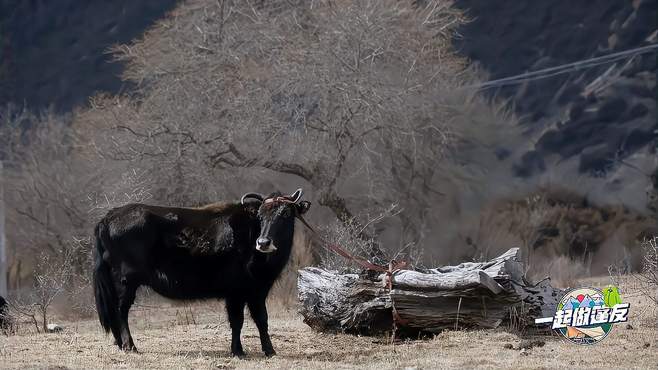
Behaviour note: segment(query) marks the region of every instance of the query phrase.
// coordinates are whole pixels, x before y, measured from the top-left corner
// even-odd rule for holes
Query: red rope
[[[362,257],[356,256],[352,254],[343,248],[336,244],[329,243],[320,236],[314,228],[310,226],[306,220],[300,215],[296,216],[319,240],[323,242],[322,246],[331,251],[349,260],[353,261],[366,270],[370,270],[374,271],[387,273],[387,276],[391,270],[392,266],[390,263],[388,268],[380,265],[375,264]],[[402,267],[402,265],[395,264],[396,268],[398,269]]]
[[[297,215],[297,217],[319,240],[323,242],[322,246],[327,249],[349,260],[353,261],[363,268],[369,270],[386,273],[385,281],[386,287],[389,291],[389,296],[393,288],[393,275],[397,272],[405,269],[409,267],[409,264],[405,261],[399,261],[391,260],[387,267],[375,264],[362,257],[356,256],[350,253],[339,245],[326,242],[307,222],[301,215]],[[395,307],[392,297],[391,298],[391,302],[393,329],[391,339],[391,343],[395,342],[396,331],[399,325],[405,325],[409,322],[402,318]]]

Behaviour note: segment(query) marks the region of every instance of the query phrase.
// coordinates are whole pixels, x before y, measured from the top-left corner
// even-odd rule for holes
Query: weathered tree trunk
[[[557,302],[559,290],[552,288],[547,280],[531,287],[523,278],[523,270],[517,247],[490,261],[482,263],[465,263],[421,271],[403,270],[392,273],[392,290],[387,288],[387,273],[370,278],[365,274],[340,274],[314,267],[299,270],[298,291],[305,323],[318,331],[337,331],[373,335],[392,331],[394,321],[398,332],[404,335],[416,335],[420,333],[436,333],[448,328],[463,328],[467,327],[494,328],[510,318],[521,325],[531,325],[535,318],[553,316]]]

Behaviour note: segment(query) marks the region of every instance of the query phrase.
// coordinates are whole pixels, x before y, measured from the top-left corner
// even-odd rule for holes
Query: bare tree
[[[137,163],[142,167],[167,169],[156,175],[158,181],[182,189],[214,189],[218,193],[230,193],[232,180],[259,179],[262,184],[289,175],[310,185],[319,204],[327,207],[344,223],[352,222],[355,213],[370,213],[396,202],[404,211],[397,216],[403,237],[395,243],[417,242],[424,239],[433,204],[442,198],[441,186],[451,175],[439,164],[447,155],[466,144],[479,145],[463,136],[462,123],[473,105],[486,106],[486,102],[476,99],[473,91],[458,88],[471,73],[465,69],[463,60],[453,54],[450,44],[452,33],[463,17],[445,1],[430,1],[419,7],[403,1],[278,1],[270,2],[228,1],[199,1],[182,5],[174,14],[133,44],[116,48],[117,58],[129,64],[124,78],[137,84],[138,91],[128,96],[112,97],[101,96],[93,101],[94,108],[80,119],[88,128],[97,152],[106,158]],[[488,121],[500,121],[496,113],[489,109]]]
[[[22,312],[37,311],[45,324],[51,300],[63,293],[72,298],[71,307],[79,305],[79,298],[72,296],[87,287],[91,268],[89,235],[99,215],[94,211],[98,206],[96,198],[104,175],[110,178],[115,171],[106,172],[108,168],[102,161],[83,155],[85,144],[72,126],[68,117],[57,116],[47,112],[39,115],[11,108],[1,112],[0,141],[3,145],[7,191],[6,195],[8,220],[7,234],[11,276],[14,289],[27,282],[26,292],[17,293],[25,298]],[[15,266],[24,266],[27,274],[23,275],[16,271]],[[115,189],[120,190],[119,184],[113,184]]]
[[[65,291],[71,307],[81,312],[88,312],[89,283],[91,266],[91,234],[95,223],[111,208],[130,202],[142,202],[151,198],[149,171],[130,169],[121,162],[111,161],[92,155],[77,126],[71,124],[71,117],[54,115],[50,112],[37,114],[12,107],[0,111],[0,154],[5,165],[4,180],[7,188],[6,197],[8,251],[10,264],[9,269],[14,289],[27,282],[25,302],[24,307],[35,307],[44,319],[50,304],[49,300]],[[67,279],[61,279],[53,275],[56,271],[67,271]],[[16,266],[24,266],[25,275],[18,273]],[[42,263],[45,258],[52,266]],[[37,282],[30,286],[33,276]],[[45,271],[45,266],[54,269]],[[54,283],[66,285],[56,287]]]
[[[647,239],[642,242],[642,246],[644,254],[642,264],[642,270],[636,277],[640,290],[644,296],[652,300],[658,306],[658,237],[654,236],[653,238]]]
[[[66,289],[69,285],[73,270],[73,260],[76,256],[69,252],[63,252],[57,255],[43,254],[40,258],[35,271],[34,298],[34,306],[37,310],[41,319],[43,333],[48,331],[48,325],[49,311],[55,299],[64,293]]]
[[[13,292],[10,298],[10,316],[15,319],[15,324],[20,322],[19,318],[27,319],[28,323],[34,325],[37,332],[47,333],[52,306],[56,299],[63,296],[69,287],[74,274],[74,261],[77,253],[67,250],[57,254],[46,252],[39,255],[34,273],[34,281],[32,289]]]
[[[47,114],[39,116],[24,113],[20,117],[14,117],[3,129],[5,142],[10,149],[5,162],[7,166],[6,179],[12,191],[7,192],[9,237],[15,250],[21,251],[28,255],[39,255],[45,252],[53,254],[70,246],[70,235],[85,234],[90,223],[84,200],[90,188],[93,188],[99,174],[94,165],[84,158],[77,158],[75,153],[80,144],[75,134],[68,125],[68,119]],[[21,122],[29,122],[28,127],[21,127]]]

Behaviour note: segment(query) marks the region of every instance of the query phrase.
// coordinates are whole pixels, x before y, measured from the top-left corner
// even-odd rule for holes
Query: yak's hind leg
[[[248,300],[248,305],[252,318],[258,329],[263,352],[268,358],[277,354],[273,348],[268,330],[268,316],[266,306],[266,299],[263,297]]]
[[[245,303],[244,299],[232,297],[226,299],[226,307],[232,332],[231,343],[231,352],[233,356],[240,357],[244,357],[245,355],[241,342],[240,336],[244,320],[244,309]]]
[[[119,299],[119,325],[121,342],[117,342],[122,350],[127,351],[138,352],[134,344],[130,331],[128,322],[129,310],[134,302],[138,285],[133,283],[129,283],[124,278],[121,285],[117,291]]]

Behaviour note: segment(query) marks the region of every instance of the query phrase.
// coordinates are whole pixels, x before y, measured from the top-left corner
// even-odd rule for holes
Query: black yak
[[[240,335],[244,319],[244,308],[246,304],[259,331],[262,349],[267,357],[275,354],[268,332],[268,321],[266,299],[273,284],[287,263],[292,247],[295,219],[309,209],[310,202],[301,200],[303,190],[299,189],[289,196],[274,193],[266,197],[253,193],[246,193],[239,202],[213,204],[197,208],[178,208],[131,204],[111,210],[95,227],[96,247],[94,274],[94,290],[99,320],[106,332],[112,332],[117,345],[123,350],[136,351],[128,324],[129,311],[139,286],[148,286],[161,295],[173,299],[193,299],[224,298],[232,331],[231,352],[234,356],[244,356]]]
[[[9,320],[8,305],[5,299],[1,296],[0,297],[0,329],[7,329],[9,326]]]

